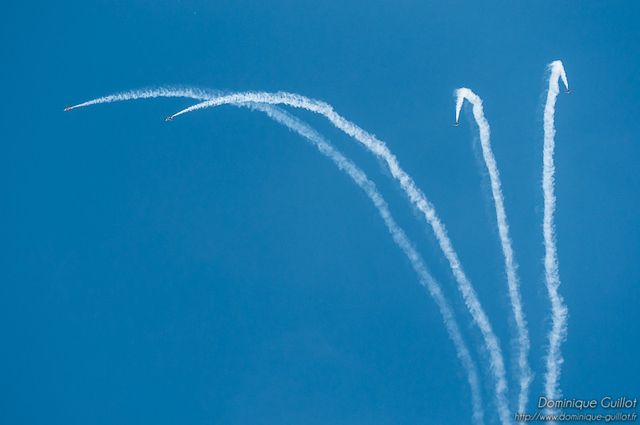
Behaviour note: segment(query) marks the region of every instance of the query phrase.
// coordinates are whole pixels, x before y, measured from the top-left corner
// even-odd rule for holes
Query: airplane
[[[72,106],[68,106],[63,109],[65,110],[63,111],[68,112],[72,110]]]
[[[165,120],[166,122],[171,121],[172,121],[173,117],[173,116],[170,115],[166,117]]]

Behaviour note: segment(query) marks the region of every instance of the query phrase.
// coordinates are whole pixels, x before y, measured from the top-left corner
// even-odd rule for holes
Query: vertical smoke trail
[[[324,155],[331,159],[338,168],[348,174],[352,179],[368,196],[378,211],[394,241],[408,258],[422,285],[426,288],[437,305],[448,333],[454,345],[458,357],[466,372],[472,400],[472,412],[474,424],[482,425],[484,415],[477,368],[465,343],[454,315],[443,293],[441,288],[428,271],[424,262],[411,243],[403,230],[395,221],[389,210],[388,205],[373,182],[368,178],[364,172],[337,150],[317,132],[303,122],[283,111],[270,105],[246,103],[240,105],[263,112],[277,122],[287,127],[300,135],[311,143]],[[72,107],[68,110],[96,104],[144,98],[167,97],[187,97],[199,100],[208,99],[216,95],[211,91],[189,88],[162,88],[136,91],[131,91],[92,100]]]
[[[305,109],[322,115],[328,119],[334,126],[352,137],[362,144],[370,151],[385,161],[392,175],[399,183],[411,201],[423,214],[433,230],[441,249],[448,261],[466,305],[482,334],[490,359],[490,369],[495,379],[495,397],[500,419],[503,424],[512,423],[506,397],[507,383],[504,362],[499,342],[473,287],[466,276],[444,226],[437,215],[434,208],[412,179],[400,166],[396,158],[389,150],[385,143],[335,112],[329,104],[292,93],[245,92],[219,96],[184,109],[168,117],[167,121],[190,111],[227,104],[244,103],[248,102],[268,104],[284,104],[292,107]]]
[[[567,320],[568,310],[558,290],[560,283],[556,244],[554,217],[556,198],[554,192],[554,178],[555,168],[554,164],[555,130],[554,125],[555,105],[559,90],[559,79],[561,78],[567,90],[569,87],[562,61],[556,60],[549,65],[550,73],[547,98],[544,111],[544,124],[543,167],[542,185],[544,202],[543,227],[545,254],[544,260],[546,285],[551,304],[552,320],[551,330],[548,335],[549,345],[546,360],[545,387],[545,395],[549,398],[554,399],[561,395],[558,382],[560,376],[563,359],[560,349],[561,344],[567,333]]]
[[[468,88],[461,88],[456,91],[457,100],[456,105],[456,123],[458,122],[460,111],[465,98],[473,105],[473,114],[479,129],[483,157],[489,173],[496,214],[499,235],[503,253],[508,286],[508,290],[517,331],[518,354],[517,359],[520,377],[519,376],[520,392],[518,398],[518,412],[525,412],[529,386],[532,380],[530,368],[528,362],[528,355],[530,344],[525,316],[523,311],[518,277],[516,271],[517,267],[510,237],[498,167],[490,143],[490,126],[484,115],[481,98]]]

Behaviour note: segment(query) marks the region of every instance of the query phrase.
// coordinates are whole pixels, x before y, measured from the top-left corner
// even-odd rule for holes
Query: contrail
[[[374,182],[370,180],[364,172],[335,148],[325,139],[308,125],[280,109],[264,104],[244,103],[243,106],[263,112],[276,121],[297,133],[314,145],[324,155],[331,159],[338,168],[346,173],[367,195],[378,211],[394,241],[408,258],[422,285],[426,288],[437,305],[450,338],[454,344],[457,355],[466,372],[472,400],[472,415],[474,423],[482,425],[484,415],[477,368],[465,343],[456,320],[440,286],[430,274],[424,262],[411,243],[403,230],[394,219],[385,200],[378,190]],[[214,97],[214,92],[190,88],[162,88],[127,92],[95,99],[72,107],[73,109],[96,104],[145,98],[166,97],[185,97],[202,100]]]
[[[413,204],[421,211],[432,228],[442,250],[448,261],[466,305],[482,334],[490,359],[490,369],[494,376],[496,404],[502,424],[511,423],[511,417],[506,399],[507,383],[504,362],[499,342],[473,287],[464,272],[444,226],[438,217],[434,208],[412,179],[400,166],[396,158],[389,150],[385,143],[335,112],[329,104],[296,94],[281,92],[276,93],[260,92],[243,92],[216,97],[182,110],[168,117],[167,121],[190,111],[227,104],[244,103],[282,104],[311,111],[323,115],[337,128],[351,136],[373,153],[385,161],[392,175],[399,183]]]
[[[518,352],[517,361],[520,375],[519,379],[520,391],[518,398],[518,412],[525,412],[528,396],[529,386],[532,380],[532,376],[528,361],[528,355],[530,343],[525,316],[523,311],[518,277],[516,271],[517,267],[512,246],[504,203],[504,199],[501,187],[501,181],[497,164],[490,143],[490,126],[484,115],[481,98],[468,88],[461,88],[456,91],[457,100],[456,105],[456,124],[458,123],[460,111],[465,99],[473,105],[473,114],[479,130],[483,156],[490,178],[492,192],[495,208],[498,228],[504,259],[510,300],[517,331]]]
[[[561,78],[567,91],[569,90],[568,82],[562,62],[558,60],[549,65],[550,73],[547,97],[544,112],[544,124],[543,169],[542,185],[544,201],[543,230],[545,253],[544,261],[546,285],[551,304],[552,320],[552,326],[548,335],[549,345],[546,360],[545,387],[545,394],[549,399],[554,399],[561,395],[558,382],[560,376],[563,359],[560,349],[561,344],[566,336],[568,310],[558,290],[560,283],[555,233],[554,216],[556,200],[554,192],[554,177],[555,169],[554,162],[555,130],[554,125],[555,105],[559,90],[559,79]]]

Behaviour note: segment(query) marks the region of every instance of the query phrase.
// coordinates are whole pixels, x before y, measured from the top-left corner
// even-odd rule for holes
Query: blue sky
[[[0,423],[37,424],[187,423],[192,424],[353,424],[468,423],[471,413],[468,385],[437,311],[364,194],[303,139],[257,113],[230,107],[196,112],[166,124],[161,118],[192,103],[185,99],[167,99],[103,105],[64,114],[63,106],[122,90],[176,83],[225,90],[288,90],[327,101],[348,118],[383,139],[435,205],[494,326],[511,368],[509,306],[492,201],[474,124],[466,107],[459,128],[453,128],[455,87],[468,86],[483,98],[501,175],[532,342],[530,360],[535,373],[530,406],[541,392],[549,308],[543,273],[541,169],[542,118],[547,62],[562,59],[573,91],[559,96],[556,115],[557,229],[562,291],[570,313],[561,386],[567,396],[582,398],[640,394],[638,327],[640,294],[639,146],[640,32],[636,22],[640,6],[633,1],[577,2],[322,2],[256,1],[8,2],[0,15],[3,91],[1,130],[0,287]],[[495,421],[485,354],[435,240],[380,163],[317,116],[294,111],[333,141],[374,179],[451,300],[481,371],[487,424]]]

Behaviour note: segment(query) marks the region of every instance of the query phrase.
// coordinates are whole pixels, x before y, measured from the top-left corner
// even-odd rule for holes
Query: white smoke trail
[[[444,226],[437,215],[434,208],[412,179],[400,166],[396,158],[389,150],[385,143],[335,112],[329,104],[296,94],[281,92],[276,93],[260,92],[242,92],[216,97],[182,110],[170,116],[168,120],[191,111],[228,104],[245,103],[282,104],[311,111],[323,115],[337,128],[351,136],[373,153],[385,161],[392,175],[399,183],[411,201],[422,213],[432,228],[442,250],[449,263],[465,303],[482,334],[490,359],[490,369],[494,376],[496,405],[502,424],[512,423],[506,398],[507,384],[504,362],[499,342],[473,287],[466,276]]]
[[[162,87],[158,88],[152,88],[127,91],[106,96],[94,99],[72,106],[65,108],[65,111],[68,111],[93,105],[123,101],[142,99],[165,97],[183,97],[198,100],[204,100],[209,99],[219,94],[219,92],[189,87]]]
[[[504,203],[504,199],[501,187],[501,181],[497,164],[490,143],[490,126],[484,115],[481,98],[468,88],[461,88],[456,91],[457,100],[456,105],[456,123],[458,122],[460,111],[465,98],[473,105],[473,114],[479,129],[483,157],[489,174],[494,202],[500,240],[504,258],[508,286],[508,290],[517,331],[517,339],[518,349],[517,362],[519,370],[519,378],[520,392],[518,398],[518,412],[525,412],[529,388],[532,378],[531,372],[528,362],[528,355],[530,343],[525,316],[523,311],[518,277],[516,271],[517,267],[512,246]]]
[[[554,219],[556,200],[554,192],[554,178],[555,168],[554,164],[555,130],[554,125],[555,105],[559,90],[559,79],[561,78],[568,91],[569,87],[562,61],[553,61],[549,66],[550,70],[547,98],[544,111],[544,123],[543,168],[542,186],[544,202],[543,225],[543,232],[545,251],[545,256],[544,260],[546,285],[551,304],[552,322],[551,330],[548,335],[549,345],[546,360],[545,387],[545,395],[553,400],[561,395],[558,382],[560,376],[563,359],[560,349],[561,344],[566,336],[568,310],[558,290],[560,283],[557,254]]]
[[[366,193],[377,209],[394,241],[408,258],[422,285],[428,290],[438,307],[449,335],[454,344],[457,354],[467,373],[467,379],[471,389],[473,416],[474,423],[482,423],[483,411],[476,366],[463,339],[457,323],[440,287],[428,271],[422,259],[408,239],[405,233],[395,221],[390,212],[386,202],[372,181],[368,179],[365,173],[327,142],[316,132],[295,118],[279,110],[271,108],[265,110],[263,105],[258,105],[252,107],[265,113],[278,122],[285,125],[304,137],[316,146],[320,152],[331,159],[337,167],[346,172],[359,187]]]
[[[324,155],[331,159],[338,168],[348,174],[355,183],[363,190],[376,207],[394,241],[408,258],[422,285],[426,288],[437,305],[448,333],[454,345],[458,357],[466,372],[472,400],[472,415],[474,423],[482,425],[484,415],[477,368],[465,343],[456,320],[440,286],[428,271],[424,262],[411,243],[403,230],[396,222],[391,213],[385,200],[379,192],[375,184],[366,175],[363,171],[336,149],[318,133],[306,124],[282,110],[265,104],[245,103],[240,105],[263,112],[276,121],[297,133],[314,145]],[[213,97],[215,92],[190,88],[161,88],[126,92],[95,99],[72,107],[74,109],[96,104],[145,98],[166,97],[185,97],[201,100]]]

